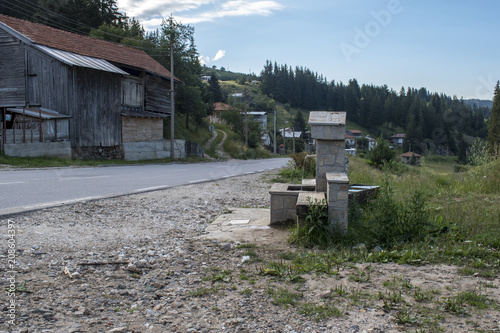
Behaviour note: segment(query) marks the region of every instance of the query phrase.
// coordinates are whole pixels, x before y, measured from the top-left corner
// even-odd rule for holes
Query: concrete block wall
[[[5,144],[3,148],[5,155],[9,156],[24,157],[56,157],[69,159],[72,155],[71,145],[69,141],[62,141],[60,142],[50,142],[16,143]]]
[[[289,186],[297,186],[292,184],[275,183],[271,188],[269,192],[271,195],[271,219],[270,224],[273,225],[280,224],[284,223],[288,221],[294,221],[296,218],[296,206],[300,190],[289,190]]]
[[[170,140],[158,140],[160,141],[136,142],[127,142],[123,143],[124,159],[127,160],[140,160],[151,159],[170,158]],[[199,144],[179,139],[174,142],[174,158],[181,159],[191,156],[195,156],[203,158],[204,152]]]

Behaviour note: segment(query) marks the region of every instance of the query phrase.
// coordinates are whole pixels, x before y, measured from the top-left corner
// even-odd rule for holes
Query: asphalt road
[[[29,169],[17,170],[0,170],[0,215],[5,215],[78,202],[163,189],[175,186],[204,182],[280,168],[287,164],[288,159],[282,158],[255,160],[234,160],[222,162],[198,163],[186,164],[178,163],[155,165],[139,165],[74,168]]]

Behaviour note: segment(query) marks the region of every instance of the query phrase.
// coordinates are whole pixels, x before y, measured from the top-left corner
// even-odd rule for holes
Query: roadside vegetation
[[[353,261],[384,262],[389,261],[419,265],[444,263],[460,266],[462,274],[489,277],[500,275],[500,159],[480,165],[471,167],[462,172],[452,172],[451,159],[434,157],[424,161],[422,167],[400,165],[396,167],[379,169],[372,166],[365,160],[358,157],[349,157],[349,170],[350,182],[381,186],[378,196],[367,203],[351,205],[349,213],[349,228],[347,234],[342,236],[338,235],[326,242],[315,243],[327,251],[320,256],[337,256],[341,253]],[[302,168],[293,161],[290,166],[280,171],[278,181],[299,183],[302,178]],[[295,227],[291,234],[291,242],[301,245],[311,245],[310,233],[299,236]],[[321,210],[313,205],[309,213],[313,219],[317,230],[318,218],[323,219],[322,223],[327,223],[325,214],[321,214]]]

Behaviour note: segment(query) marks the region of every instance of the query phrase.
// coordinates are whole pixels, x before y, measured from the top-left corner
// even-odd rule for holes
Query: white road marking
[[[90,176],[72,177],[67,177],[69,178],[63,177],[59,178],[59,179],[64,181],[69,180],[81,180],[88,179],[105,178],[109,178],[112,176],[108,175],[105,175],[101,176]]]
[[[19,184],[23,184],[28,182],[26,181],[17,181],[15,182],[6,182],[0,183],[0,185],[4,185]]]

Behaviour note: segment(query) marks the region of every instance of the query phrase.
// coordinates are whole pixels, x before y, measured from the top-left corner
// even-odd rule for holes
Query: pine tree
[[[301,111],[299,110],[293,120],[293,124],[294,128],[295,131],[299,131],[304,132],[306,129],[306,124],[305,120]]]
[[[488,135],[487,140],[495,156],[499,157],[500,151],[500,86],[499,88],[500,81],[497,82],[495,89],[493,102],[493,106],[491,110],[491,115],[489,119],[488,130]]]
[[[213,103],[220,102],[224,102],[223,93],[222,95],[221,89],[218,78],[217,77],[215,73],[213,73],[210,78],[208,82],[210,87],[210,93],[212,97],[212,101]]]

